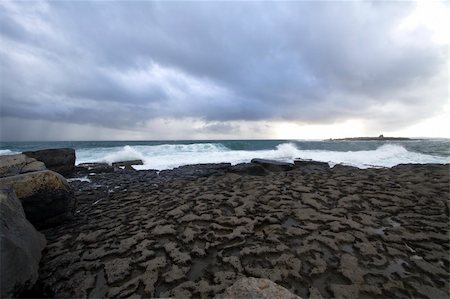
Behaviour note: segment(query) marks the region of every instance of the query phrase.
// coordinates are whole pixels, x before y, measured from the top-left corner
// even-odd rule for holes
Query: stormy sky
[[[250,2],[168,2],[52,1],[15,2],[1,1],[0,6],[1,140],[183,139],[233,138],[320,138],[362,135],[397,134],[412,136],[448,136],[448,130],[443,128],[448,119],[448,61],[448,2],[421,3],[388,1]]]

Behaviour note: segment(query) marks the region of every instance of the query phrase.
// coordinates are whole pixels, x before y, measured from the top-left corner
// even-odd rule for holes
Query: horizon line
[[[338,141],[344,139],[357,138],[372,138],[376,139],[379,136],[359,136],[355,137],[350,137],[328,138],[261,138],[250,138],[228,139],[164,139],[117,139],[109,140],[105,139],[93,140],[31,140],[0,140],[0,143],[4,143],[35,142],[168,142],[191,141],[327,141],[331,140]],[[407,138],[411,140],[426,139],[450,139],[450,137],[426,137],[422,136],[408,137],[400,137],[386,136],[383,138]],[[378,141],[376,140],[359,140],[362,141]],[[380,141],[384,141],[381,138]],[[357,139],[352,141],[358,141]]]

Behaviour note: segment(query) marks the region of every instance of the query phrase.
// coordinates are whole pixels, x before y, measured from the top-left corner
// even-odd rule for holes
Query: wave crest
[[[117,152],[115,152],[108,154],[103,158],[98,161],[101,162],[105,162],[109,164],[116,162],[131,160],[144,160],[144,155],[140,152],[134,148],[128,145],[127,145]]]
[[[4,149],[6,150],[0,150],[0,155],[11,155],[16,154],[19,152],[15,152],[8,149]]]

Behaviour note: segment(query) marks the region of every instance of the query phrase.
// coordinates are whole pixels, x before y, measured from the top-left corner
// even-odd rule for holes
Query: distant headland
[[[418,139],[402,137],[385,137],[384,135],[380,135],[377,137],[350,137],[346,138],[334,139],[331,138],[328,140],[333,141],[399,141],[416,140],[420,140]]]

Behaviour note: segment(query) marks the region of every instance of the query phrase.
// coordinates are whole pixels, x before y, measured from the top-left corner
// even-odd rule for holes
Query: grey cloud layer
[[[435,113],[446,102],[446,87],[441,84],[449,77],[440,73],[447,61],[446,48],[433,44],[427,32],[419,30],[406,34],[397,31],[400,21],[414,9],[411,3],[385,2],[289,2],[285,3],[229,2],[212,3],[208,2],[83,2],[0,2],[1,49],[0,62],[2,77],[1,116],[8,117],[95,124],[112,128],[132,128],[147,120],[160,117],[174,118],[189,117],[200,118],[212,123],[206,130],[219,131],[233,128],[227,121],[240,120],[285,120],[324,123],[355,117],[372,118],[391,126],[410,124]]]

